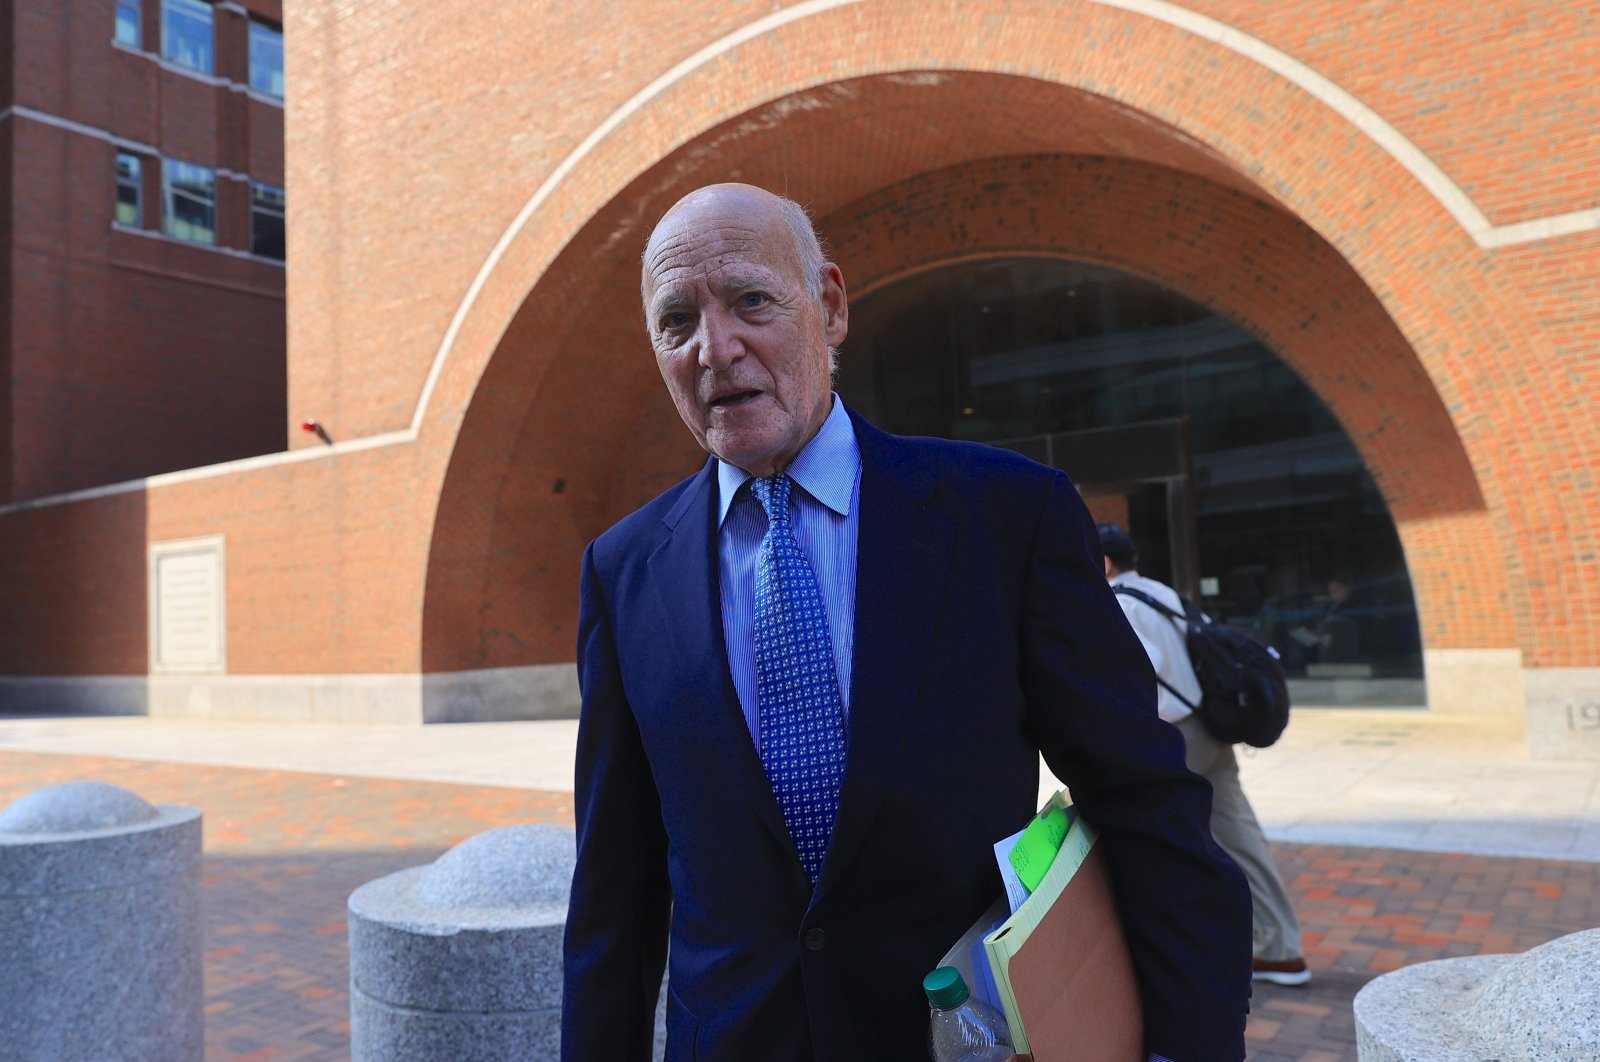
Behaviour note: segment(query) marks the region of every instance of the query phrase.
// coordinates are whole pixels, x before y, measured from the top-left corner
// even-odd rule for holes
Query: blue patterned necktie
[[[836,818],[846,756],[842,707],[828,621],[815,573],[794,536],[789,510],[792,480],[783,474],[752,480],[752,491],[768,515],[768,529],[760,544],[757,559],[754,616],[754,641],[762,762],[803,867],[814,887],[818,878]]]

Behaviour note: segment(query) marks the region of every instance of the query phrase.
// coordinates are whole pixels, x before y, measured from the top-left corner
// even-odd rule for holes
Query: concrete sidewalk
[[[432,860],[450,846],[485,829],[531,820],[571,825],[572,722],[414,728],[349,728],[92,718],[0,719],[0,807],[44,785],[82,778],[112,782],[155,802],[191,803],[206,811],[202,902],[205,942],[207,1062],[339,1062],[350,1057],[346,899],[363,882]],[[1301,710],[1280,746],[1243,757],[1247,783],[1275,840],[1273,851],[1302,921],[1306,958],[1316,976],[1305,989],[1257,985],[1246,1035],[1251,1062],[1357,1062],[1351,999],[1373,976],[1413,963],[1454,956],[1521,951],[1600,923],[1600,858],[1595,839],[1597,765],[1531,763],[1516,732],[1503,725],[1401,712]],[[1343,843],[1305,844],[1324,835]]]
[[[1283,741],[1269,750],[1239,749],[1244,785],[1270,838],[1276,840],[1475,854],[1600,862],[1600,762],[1531,760],[1519,723],[1407,711],[1360,709],[1297,709]]]
[[[428,725],[339,725],[284,722],[241,722],[130,717],[25,717],[0,714],[0,749],[343,775],[347,776],[572,791],[576,720]]]
[[[1507,722],[1400,710],[1297,708],[1284,740],[1269,750],[1239,749],[1245,787],[1270,838],[1284,841],[1600,862],[1600,763],[1531,761],[1519,727]],[[554,721],[416,726],[344,726],[105,717],[24,718],[0,716],[0,749],[119,757],[145,760],[571,792],[576,721]]]

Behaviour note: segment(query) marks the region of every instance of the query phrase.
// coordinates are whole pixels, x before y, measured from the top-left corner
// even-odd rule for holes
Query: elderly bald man
[[[1040,751],[1100,833],[1143,996],[1148,1051],[1180,1062],[1241,1058],[1251,965],[1248,888],[1209,835],[1210,787],[1185,768],[1182,738],[1157,716],[1153,671],[1105,581],[1095,526],[1065,475],[1005,451],[968,443],[889,436],[866,423],[830,390],[834,350],[847,334],[845,282],[798,205],[750,185],[716,185],[693,192],[670,209],[651,234],[642,261],[645,322],[660,374],[687,428],[710,456],[702,469],[602,534],[584,554],[578,652],[583,701],[577,758],[578,857],[566,936],[562,1058],[598,1062],[649,1058],[654,1008],[668,958],[667,1059],[855,1062],[926,1058],[927,1010],[920,979],[999,893],[992,843],[1020,828],[1035,810]]]

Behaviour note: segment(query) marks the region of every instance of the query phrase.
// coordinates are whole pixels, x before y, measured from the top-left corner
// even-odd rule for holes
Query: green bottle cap
[[[941,1009],[950,1009],[969,999],[969,991],[958,969],[952,966],[944,966],[936,969],[924,977],[923,988],[929,1003]]]

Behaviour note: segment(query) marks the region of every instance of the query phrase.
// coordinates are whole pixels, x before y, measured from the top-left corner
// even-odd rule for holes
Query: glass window
[[[1140,551],[1140,571],[1199,595],[1206,612],[1262,633],[1282,654],[1300,702],[1422,704],[1421,650],[1416,612],[1396,527],[1358,451],[1324,402],[1278,356],[1241,327],[1167,288],[1112,269],[1043,258],[1014,258],[939,268],[884,287],[853,302],[837,390],[876,425],[896,433],[972,439],[1006,445],[1066,470],[1101,517],[1128,524]]]
[[[141,0],[116,0],[115,21],[115,41],[136,48],[140,46],[142,37],[141,28]]]
[[[163,197],[164,231],[169,235],[192,242],[211,244],[216,243],[215,224],[215,175],[212,169],[175,160],[163,160]]]
[[[285,194],[283,189],[260,183],[253,183],[252,189],[251,232],[251,250],[253,254],[281,261],[285,259]]]
[[[166,59],[198,72],[208,74],[213,73],[213,10],[211,5],[200,0],[163,0],[162,18],[162,55]]]
[[[254,90],[281,100],[284,96],[284,68],[283,39],[281,30],[253,21],[249,24],[250,87]]]
[[[115,215],[117,223],[136,227],[142,225],[141,196],[141,160],[137,155],[119,151],[116,155],[116,190]]]

